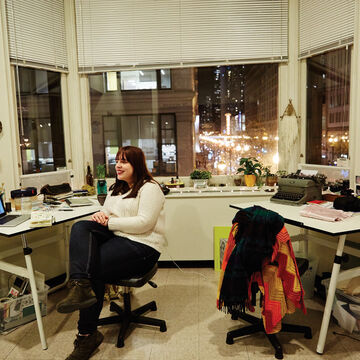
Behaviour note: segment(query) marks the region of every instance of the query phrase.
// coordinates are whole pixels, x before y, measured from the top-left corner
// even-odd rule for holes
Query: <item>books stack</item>
[[[32,228],[43,227],[52,226],[53,222],[54,222],[54,218],[50,212],[46,211],[36,211],[31,213],[30,224],[28,225]]]
[[[88,199],[86,198],[69,198],[65,200],[67,204],[71,207],[89,206],[94,205],[94,203]]]
[[[58,194],[56,195],[45,195],[46,200],[47,199],[56,200],[62,200],[73,196],[73,192],[71,190],[70,192]]]

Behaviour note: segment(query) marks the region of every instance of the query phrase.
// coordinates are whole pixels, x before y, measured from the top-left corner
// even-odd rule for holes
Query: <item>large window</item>
[[[105,163],[107,167],[107,176],[114,176],[114,161],[118,146],[129,145],[141,146],[146,155],[149,169],[155,175],[171,175],[188,176],[195,166],[208,169],[214,174],[234,174],[238,168],[240,157],[256,157],[273,170],[277,170],[278,116],[277,106],[278,94],[278,64],[262,64],[178,69],[171,69],[171,90],[162,90],[157,81],[157,88],[134,91],[124,91],[124,86],[106,86],[112,78],[122,82],[125,78],[123,72],[115,74],[106,73],[89,75],[94,166]],[[127,79],[139,79],[139,71],[126,71],[125,75]],[[164,72],[161,83],[170,77],[170,72]],[[158,80],[163,70],[156,71]]]
[[[59,168],[66,166],[65,155],[61,96],[60,73],[42,70],[38,70],[29,68],[19,67],[16,71],[17,99],[17,107],[18,113],[22,167],[23,174],[53,171]]]
[[[216,174],[235,174],[241,157],[255,157],[265,165],[270,166],[273,170],[277,170],[278,128],[278,114],[277,110],[278,88],[278,64],[273,64],[244,65],[198,68],[198,119],[199,123],[196,127],[198,141],[197,146],[196,163],[198,167],[206,168]]]
[[[337,165],[340,159],[348,159],[349,139],[349,106],[350,84],[350,47],[328,52],[311,58],[307,60],[307,123],[306,162],[310,164],[327,165]]]

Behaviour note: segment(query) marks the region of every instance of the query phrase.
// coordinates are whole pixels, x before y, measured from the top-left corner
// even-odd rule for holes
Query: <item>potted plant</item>
[[[285,177],[287,175],[287,171],[285,170],[277,170],[276,174],[278,178],[281,177]]]
[[[260,177],[262,173],[262,165],[257,159],[253,157],[248,157],[250,158],[241,158],[239,163],[240,167],[236,170],[238,174],[244,173],[244,179],[246,186],[251,187],[255,185],[256,183],[257,177]]]
[[[267,166],[263,168],[264,173],[265,177],[265,184],[268,186],[273,186],[277,183],[278,179],[277,174],[271,172],[271,166]]]
[[[194,170],[190,175],[190,179],[192,179],[194,184],[194,187],[197,188],[202,188],[207,186],[208,181],[211,177],[211,172],[206,170],[194,169]]]

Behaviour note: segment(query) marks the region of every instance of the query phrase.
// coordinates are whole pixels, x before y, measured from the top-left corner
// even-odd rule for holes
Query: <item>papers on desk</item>
[[[308,217],[331,222],[340,221],[352,216],[354,214],[351,212],[346,212],[341,210],[331,209],[318,204],[310,204],[305,206],[305,208],[300,211],[300,215],[306,217]]]
[[[53,222],[54,222],[54,218],[50,212],[48,211],[36,211],[31,213],[31,215],[29,227],[33,228],[42,227],[52,226]]]

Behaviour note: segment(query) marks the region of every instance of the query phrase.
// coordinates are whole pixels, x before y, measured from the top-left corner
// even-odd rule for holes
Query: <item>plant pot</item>
[[[269,186],[273,186],[277,183],[278,179],[277,176],[267,176],[266,179],[266,185]]]
[[[193,179],[193,184],[194,188],[206,188],[208,183],[208,179]]]
[[[251,187],[255,186],[256,182],[256,175],[244,175],[244,178],[245,184],[247,187]]]
[[[235,186],[241,186],[243,181],[242,182],[242,178],[235,178],[234,181]]]

